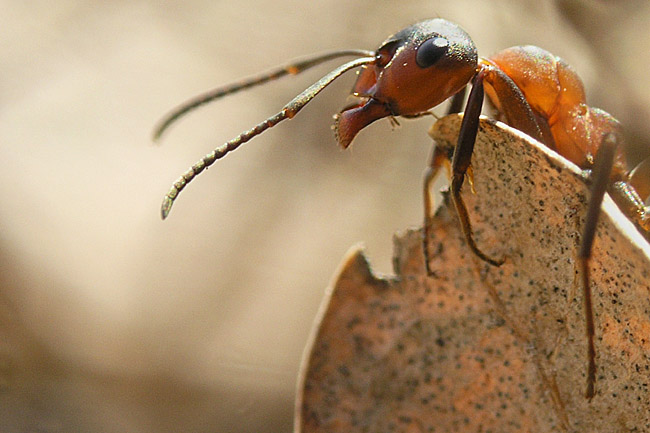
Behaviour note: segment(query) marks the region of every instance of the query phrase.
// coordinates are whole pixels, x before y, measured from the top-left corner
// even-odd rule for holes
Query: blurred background
[[[0,197],[0,432],[287,432],[291,430],[295,382],[302,351],[323,293],[348,248],[362,241],[377,273],[391,273],[392,233],[421,223],[421,181],[431,144],[426,134],[431,118],[403,122],[395,129],[384,119],[363,131],[348,151],[338,149],[331,129],[332,115],[346,105],[354,74],[341,78],[292,120],[272,129],[213,166],[184,191],[166,222],[160,220],[159,205],[171,182],[205,153],[272,114],[337,63],[206,106],[174,125],[158,147],[149,139],[154,123],[167,111],[190,96],[310,53],[339,48],[374,48],[390,34],[419,20],[439,16],[457,22],[470,33],[483,56],[516,44],[537,44],[565,58],[583,76],[591,105],[602,107],[620,119],[637,151],[650,142],[649,32],[650,4],[645,0],[482,1],[263,1],[259,0],[159,2],[145,0],[28,2],[4,1],[0,22]]]

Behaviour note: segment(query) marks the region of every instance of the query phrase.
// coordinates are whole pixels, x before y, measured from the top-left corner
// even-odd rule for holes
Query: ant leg
[[[424,174],[423,191],[424,214],[423,231],[423,253],[425,264],[425,268],[428,276],[434,276],[430,266],[430,260],[432,256],[430,248],[431,217],[434,205],[431,192],[431,188],[441,166],[445,164],[448,160],[447,152],[440,148],[435,143],[429,165],[425,170]],[[465,96],[467,87],[464,87],[452,97],[451,102],[447,111],[447,115],[458,113],[461,111]]]
[[[626,209],[626,214],[631,215],[636,224],[644,231],[644,237],[650,241],[650,206],[647,204],[650,197],[650,156],[636,166],[629,174],[629,178],[627,182],[616,182],[613,186],[614,192],[613,197],[617,203],[621,208]]]
[[[429,165],[425,170],[424,174],[423,193],[424,212],[423,233],[423,253],[425,264],[425,268],[428,276],[433,276],[434,274],[430,267],[430,260],[432,256],[430,248],[431,218],[433,210],[433,199],[431,189],[434,181],[437,177],[440,167],[448,161],[448,156],[445,151],[434,143],[434,147]]]
[[[613,166],[618,141],[618,137],[611,132],[603,136],[602,142],[595,159],[595,163],[591,177],[593,181],[590,190],[590,195],[580,249],[579,258],[581,269],[586,322],[586,331],[588,347],[588,361],[586,399],[591,399],[595,394],[596,366],[595,361],[594,330],[594,322],[590,282],[589,264],[601,206],[609,181],[610,174]]]
[[[483,81],[485,72],[481,70],[475,76],[462,121],[457,145],[454,151],[452,162],[452,170],[451,191],[452,199],[458,215],[463,233],[470,248],[478,257],[494,266],[499,266],[504,263],[504,259],[492,259],[479,249],[474,241],[468,212],[460,193],[466,173],[470,164],[479,124],[479,117],[481,112],[484,95]]]
[[[630,173],[629,183],[632,185],[643,203],[648,197],[650,197],[650,156],[636,166]]]
[[[460,113],[462,109],[467,89],[467,86],[465,86],[452,97],[447,112],[448,116],[450,114]]]
[[[519,87],[513,82],[511,78],[500,69],[487,61],[482,60],[481,64],[484,75],[484,79],[496,100],[492,101],[505,118],[507,124],[525,133],[535,139],[546,144],[553,143],[553,139],[549,136],[550,130],[545,134],[537,121],[535,116],[528,102]]]

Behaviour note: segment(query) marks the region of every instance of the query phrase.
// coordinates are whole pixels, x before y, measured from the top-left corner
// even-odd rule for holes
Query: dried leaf
[[[588,193],[584,178],[577,168],[520,133],[495,122],[482,120],[473,160],[476,195],[466,186],[463,191],[471,216],[477,244],[492,256],[506,256],[506,263],[497,269],[481,261],[468,250],[454,214],[446,203],[438,211],[433,224],[433,278],[425,276],[420,231],[409,231],[395,239],[395,277],[375,278],[358,246],[349,253],[325,298],[302,367],[296,410],[297,432],[591,432],[650,431],[650,247],[607,197],[599,225],[591,265],[596,331],[597,369],[597,395],[589,402],[584,396],[586,381],[586,343],[583,304],[576,258]],[[438,121],[431,133],[439,143],[454,141],[460,124],[457,115]]]

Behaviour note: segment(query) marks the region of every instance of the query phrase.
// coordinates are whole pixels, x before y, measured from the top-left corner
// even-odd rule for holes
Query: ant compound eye
[[[435,64],[447,52],[449,45],[449,43],[447,39],[440,37],[433,37],[422,43],[419,47],[416,54],[416,64],[422,68],[426,68]]]

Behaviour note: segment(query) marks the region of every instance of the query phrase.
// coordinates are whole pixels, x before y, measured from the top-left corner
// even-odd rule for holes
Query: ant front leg
[[[423,231],[423,255],[425,264],[425,268],[428,276],[432,277],[434,274],[430,266],[430,261],[432,256],[430,248],[431,227],[433,207],[433,201],[431,191],[433,183],[437,177],[439,170],[443,165],[447,167],[447,172],[449,175],[449,161],[446,149],[443,149],[434,143],[434,147],[429,166],[425,170],[424,176],[423,191],[424,214]]]
[[[467,90],[467,86],[464,87],[451,98],[451,100],[447,112],[448,116],[450,114],[460,113],[462,109]]]
[[[461,190],[467,171],[470,167],[472,155],[479,125],[479,118],[482,108],[484,93],[483,81],[485,76],[485,70],[481,69],[475,76],[462,121],[457,144],[453,154],[452,165],[451,196],[459,218],[462,231],[472,252],[484,261],[498,267],[504,263],[504,259],[494,259],[488,256],[479,249],[474,240],[468,212],[461,195]]]
[[[610,174],[614,163],[619,137],[613,133],[608,133],[603,136],[602,142],[595,158],[595,164],[591,174],[592,182],[590,196],[580,248],[579,259],[581,270],[585,311],[587,341],[588,345],[588,364],[586,398],[591,399],[595,394],[596,367],[595,360],[594,331],[594,323],[590,281],[589,263],[603,199],[609,183]]]

